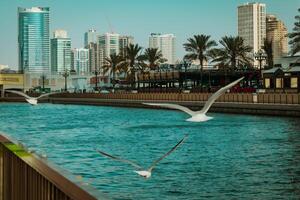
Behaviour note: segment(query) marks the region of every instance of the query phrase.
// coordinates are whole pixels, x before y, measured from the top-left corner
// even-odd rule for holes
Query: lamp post
[[[65,70],[62,74],[62,75],[65,79],[65,87],[64,91],[67,92],[67,78],[70,74],[68,70],[66,68]]]
[[[263,62],[266,58],[267,57],[265,53],[261,48],[258,52],[254,53],[254,56],[255,60],[259,61],[259,77],[260,87],[261,85],[262,69],[262,60]]]
[[[187,68],[190,64],[189,60],[184,58],[183,60],[183,64],[185,75],[184,76],[185,82],[184,80],[185,84],[185,87],[183,88],[187,89]]]
[[[95,90],[98,91],[98,75],[100,75],[100,70],[98,70],[98,67],[95,67],[95,72],[94,70],[95,78]]]
[[[46,75],[44,74],[41,75],[42,83],[42,92],[44,92],[45,87],[45,83]]]

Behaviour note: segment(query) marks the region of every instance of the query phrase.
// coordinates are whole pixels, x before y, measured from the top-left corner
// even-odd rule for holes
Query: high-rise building
[[[76,71],[77,74],[82,75],[88,74],[90,72],[89,67],[89,50],[84,48],[76,48],[72,50],[73,55],[71,56],[75,59],[73,60],[73,64],[72,68]]]
[[[89,29],[88,32],[85,32],[84,37],[84,46],[85,48],[91,43],[95,43],[96,45],[97,41],[97,31],[94,29]]]
[[[167,59],[168,60],[164,63],[172,64],[175,64],[176,55],[175,48],[175,44],[176,36],[175,38],[174,34],[168,34],[152,33],[149,38],[149,48],[157,48],[162,52],[163,58]]]
[[[288,40],[287,36],[288,32],[287,29],[282,21],[276,18],[276,16],[272,15],[267,15],[266,25],[267,31],[266,30],[267,35],[267,39],[268,41],[272,41],[273,57],[273,63],[276,64],[279,62],[282,57],[287,55],[288,53]]]
[[[120,54],[124,55],[125,57],[126,55],[126,48],[130,45],[128,44],[132,44],[134,43],[134,39],[133,36],[120,36],[119,38],[119,42]]]
[[[42,7],[22,8],[18,7],[18,40],[19,62],[19,70],[31,72],[35,72],[40,73],[49,72],[50,51],[49,28],[49,11],[50,11],[48,7]]]
[[[65,71],[66,70],[71,70],[71,39],[67,37],[67,32],[64,30],[57,30],[53,32],[53,37],[51,40],[51,72],[54,73],[61,73]]]
[[[88,44],[86,48],[89,50],[89,66],[90,72],[92,72],[96,70],[99,70],[99,56],[98,45],[95,43],[92,42]]]
[[[98,40],[99,58],[100,66],[102,66],[105,64],[105,60],[103,60],[113,54],[119,54],[120,47],[119,46],[119,34],[113,33],[105,33],[105,34],[98,36]]]
[[[238,7],[238,36],[242,37],[244,40],[244,44],[249,46],[253,48],[251,55],[253,57],[255,52],[258,52],[262,47],[264,43],[264,39],[266,38],[266,5],[261,3],[246,3],[246,4],[239,6]],[[258,61],[255,61],[254,64],[255,67],[258,67]]]

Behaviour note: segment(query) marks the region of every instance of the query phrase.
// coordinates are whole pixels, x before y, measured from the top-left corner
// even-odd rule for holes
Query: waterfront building
[[[266,34],[267,40],[271,41],[272,42],[273,56],[273,63],[275,64],[279,63],[282,57],[287,55],[288,53],[288,40],[287,36],[288,32],[286,27],[282,21],[277,18],[273,15],[267,15],[266,26]]]
[[[67,37],[67,32],[63,30],[57,30],[53,32],[53,37],[51,40],[51,72],[54,73],[62,73],[66,70],[71,70],[71,39]]]
[[[97,41],[97,31],[94,29],[89,29],[88,31],[84,33],[84,47],[87,48],[90,43],[95,43],[96,45]]]
[[[166,63],[171,64],[175,64],[176,58],[175,44],[176,36],[175,38],[174,34],[165,34],[155,33],[151,33],[150,37],[149,38],[149,48],[157,48],[162,52],[163,58],[167,59]]]
[[[262,3],[246,3],[246,4],[239,6],[238,7],[238,36],[242,37],[244,40],[245,45],[248,45],[253,48],[253,51],[252,51],[250,56],[254,57],[254,53],[258,52],[262,47],[264,43],[264,39],[266,38],[266,5]],[[254,67],[259,67],[258,61],[254,61]]]
[[[73,56],[72,54],[73,60],[73,64],[72,69],[76,71],[76,74],[82,75],[87,74],[90,72],[89,67],[89,50],[84,48],[76,48],[72,50]]]
[[[134,40],[133,36],[120,36],[119,39],[119,46],[121,55],[127,56],[126,55],[126,49],[129,45],[130,44],[134,44]]]
[[[120,50],[119,41],[119,34],[113,33],[105,33],[105,34],[98,36],[99,57],[99,62],[100,68],[107,63],[105,63],[105,58],[106,58],[113,54],[119,54]]]
[[[25,73],[24,76],[24,85],[22,86],[22,90],[24,87],[24,91],[41,91],[42,87],[43,84],[44,86],[44,91],[64,91],[65,85],[65,77],[64,77],[60,74],[53,74],[29,73]],[[90,81],[91,77],[89,74],[85,75],[81,75],[75,74],[70,73],[66,80],[67,80],[67,85],[68,91],[75,92],[79,92],[84,90],[89,91],[93,90],[90,86]]]
[[[19,71],[38,72],[49,72],[50,70],[49,66],[50,58],[49,23],[49,13],[50,11],[48,7],[40,7],[24,8],[18,7],[18,41]]]
[[[24,83],[23,74],[17,73],[0,73],[0,97],[3,97],[4,95],[4,90],[7,89],[15,89],[19,90],[24,88]]]

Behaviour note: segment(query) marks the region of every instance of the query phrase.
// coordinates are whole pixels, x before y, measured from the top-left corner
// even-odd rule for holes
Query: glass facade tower
[[[19,70],[27,72],[46,73],[50,71],[49,67],[50,65],[50,52],[49,29],[49,7],[44,7],[22,8],[18,7],[18,39],[19,61]]]

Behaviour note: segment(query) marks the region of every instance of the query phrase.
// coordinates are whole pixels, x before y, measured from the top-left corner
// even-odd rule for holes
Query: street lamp
[[[254,56],[255,60],[259,61],[259,83],[261,87],[262,84],[261,80],[262,74],[262,61],[264,61],[267,57],[265,53],[261,48],[258,52],[254,53]]]
[[[259,61],[259,66],[260,74],[261,76],[262,65],[262,61],[266,60],[267,56],[263,50],[261,48],[258,52],[254,53],[254,56],[255,60]]]
[[[187,68],[190,64],[190,61],[188,59],[184,58],[183,60],[183,64],[185,75],[184,74],[185,82],[185,89],[187,89]]]
[[[41,75],[42,83],[42,92],[44,92],[45,87],[45,83],[46,75],[44,74]]]
[[[99,71],[98,67],[95,67],[94,73],[95,75],[95,90],[98,91],[98,75],[100,75],[100,69]]]
[[[64,89],[66,93],[67,91],[67,78],[70,74],[68,70],[66,68],[65,70],[62,74],[62,75],[65,79],[65,89]]]

